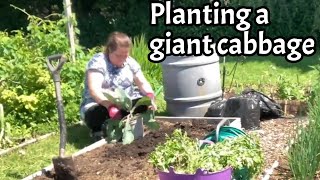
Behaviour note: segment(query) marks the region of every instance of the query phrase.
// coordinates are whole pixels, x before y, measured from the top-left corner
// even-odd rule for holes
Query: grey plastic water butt
[[[169,56],[161,63],[163,79],[164,94],[168,113],[174,116],[188,116],[193,117],[200,116],[204,116],[211,103],[215,100],[221,98],[222,94],[220,75],[219,58],[215,53],[211,56]]]

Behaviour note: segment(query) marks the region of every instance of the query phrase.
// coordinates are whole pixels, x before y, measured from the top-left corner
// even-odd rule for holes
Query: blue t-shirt
[[[106,89],[113,90],[117,88],[120,88],[126,91],[130,98],[134,99],[138,98],[142,96],[141,92],[135,87],[133,79],[134,78],[134,74],[138,73],[141,69],[140,65],[138,64],[136,60],[129,56],[126,60],[123,67],[119,68],[111,64],[107,56],[102,53],[96,53],[93,57],[88,63],[86,68],[85,83],[84,91],[83,93],[81,107],[80,105],[81,118],[83,118],[84,112],[90,107],[98,104],[94,100],[90,95],[88,87],[87,74],[88,70],[94,70],[101,73],[104,77],[104,80],[102,84],[102,89]]]

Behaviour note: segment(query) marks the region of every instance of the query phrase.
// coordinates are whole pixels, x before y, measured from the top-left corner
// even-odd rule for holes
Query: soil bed
[[[112,147],[103,146],[87,153],[79,156],[74,160],[79,173],[79,180],[102,180],[100,179],[108,180],[131,179],[129,180],[138,179],[157,179],[157,175],[152,166],[147,162],[149,153],[155,149],[156,145],[165,141],[165,134],[171,134],[174,129],[180,128],[186,131],[188,135],[194,138],[203,138],[207,133],[212,131],[216,127],[213,125],[185,123],[186,122],[176,123],[161,122],[161,127],[159,131],[148,133],[143,139],[135,140],[132,144],[126,145],[117,144]],[[42,176],[35,178],[36,180],[45,179],[50,179]]]
[[[155,180],[158,179],[157,175],[151,164],[147,162],[149,153],[154,150],[157,144],[165,142],[165,134],[171,134],[175,128],[179,128],[184,129],[191,137],[201,139],[209,132],[215,129],[215,125],[201,124],[194,124],[186,122],[176,123],[161,122],[161,129],[158,131],[149,133],[142,139],[134,141],[132,144],[126,145],[117,144],[113,147],[103,146],[85,154],[77,157],[75,161],[79,174],[79,180],[111,180],[128,179],[132,180],[149,179]],[[263,148],[265,155],[266,164],[264,169],[271,167],[274,161],[278,160],[280,163],[278,169],[277,167],[270,179],[289,179],[288,177],[290,173],[287,172],[286,165],[281,163],[286,159],[285,152],[290,135],[297,119],[280,119],[265,120],[261,122],[261,129],[255,131],[260,135]],[[50,179],[43,176],[34,179]]]

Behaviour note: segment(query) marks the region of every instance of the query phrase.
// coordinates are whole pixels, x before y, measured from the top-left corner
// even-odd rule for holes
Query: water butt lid
[[[217,54],[215,53],[210,56],[200,55],[202,56],[167,56],[165,60],[161,62],[161,65],[164,66],[197,66],[209,64],[218,62],[219,60],[219,58]]]

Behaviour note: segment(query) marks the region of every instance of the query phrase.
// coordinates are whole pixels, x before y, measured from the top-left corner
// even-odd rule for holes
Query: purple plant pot
[[[198,169],[195,174],[176,174],[171,166],[169,169],[169,172],[158,171],[158,176],[160,180],[231,180],[232,178],[232,168],[230,167],[220,171],[216,172],[209,172],[204,170]]]

